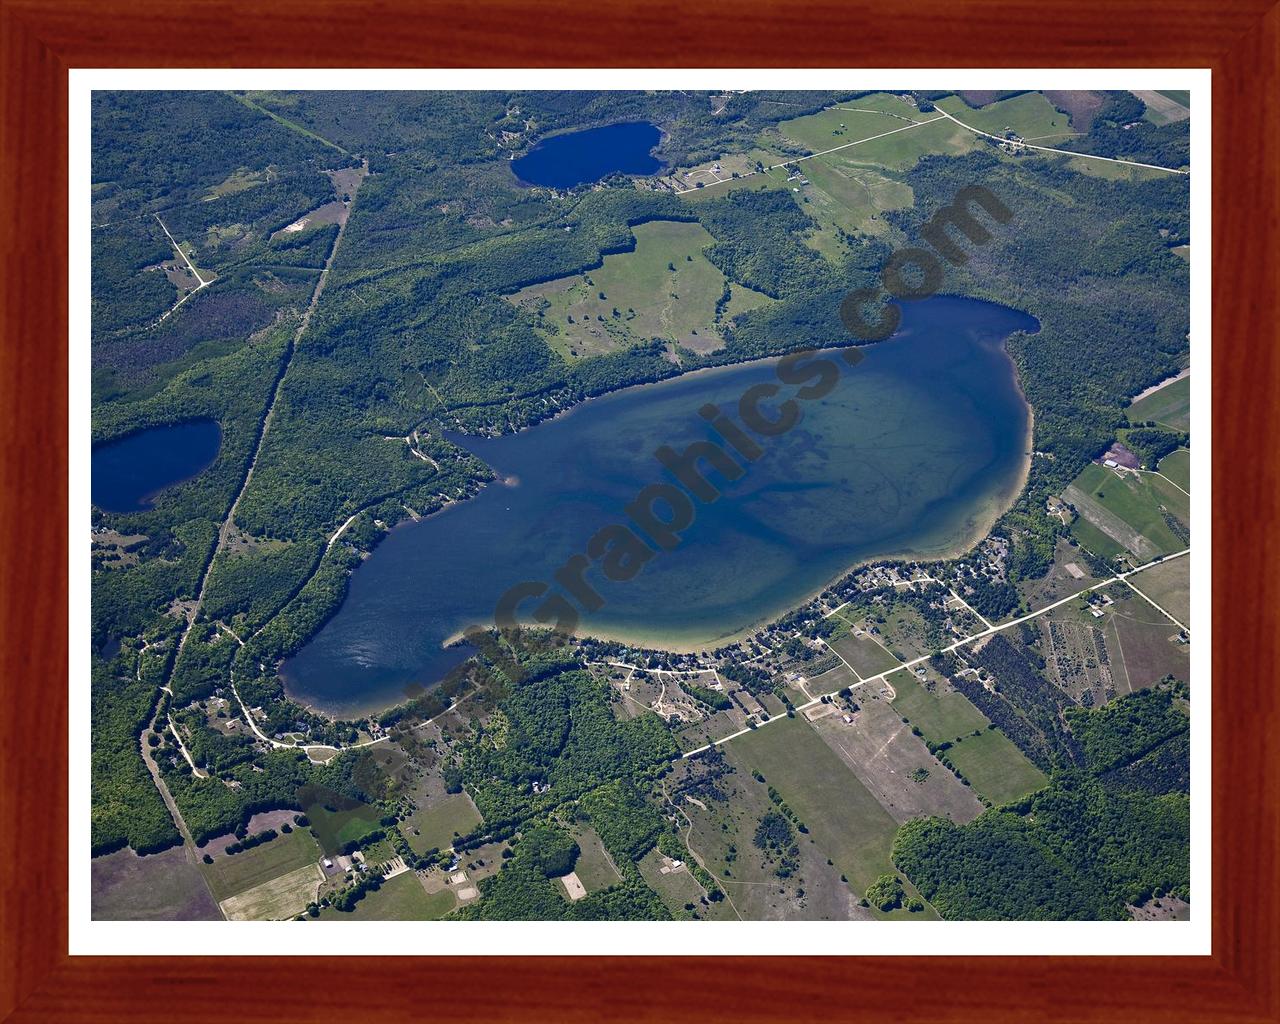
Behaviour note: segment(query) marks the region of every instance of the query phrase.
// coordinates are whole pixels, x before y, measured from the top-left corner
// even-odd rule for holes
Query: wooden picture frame
[[[0,718],[0,875],[0,1019],[20,1021],[131,1020],[149,1012],[196,1020],[406,1020],[424,1013],[450,1020],[979,1020],[1280,1021],[1277,767],[1273,755],[1277,715],[1277,458],[1268,445],[1280,432],[1276,242],[1280,172],[1280,7],[1256,0],[1152,5],[1127,2],[839,4],[806,0],[780,7],[754,0],[732,5],[389,2],[159,3],[154,0],[2,0],[0,14],[5,90],[0,166],[4,246],[2,288],[3,554],[0,558],[0,681],[6,700]],[[71,957],[67,953],[68,639],[67,635],[68,69],[79,67],[215,67],[611,66],[836,67],[1209,67],[1213,71],[1214,461],[1213,953],[1205,958],[775,958],[778,946],[760,948],[769,959],[544,957],[448,960],[432,949],[425,958],[289,957]]]

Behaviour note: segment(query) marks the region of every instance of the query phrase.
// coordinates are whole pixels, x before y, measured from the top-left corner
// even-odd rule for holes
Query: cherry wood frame
[[[0,0],[4,87],[0,125],[0,319],[0,690],[0,1018],[15,1021],[131,1020],[155,1012],[186,1021],[403,1020],[429,1014],[449,1020],[643,1021],[700,1020],[1143,1021],[1280,1021],[1277,775],[1277,456],[1277,224],[1280,187],[1280,9],[1269,0],[935,0],[676,3],[671,0],[501,0],[485,3],[395,0],[278,0],[255,4],[222,0]],[[356,958],[70,957],[67,953],[67,368],[67,70],[72,67],[185,67],[605,66],[846,67],[1209,67],[1213,69],[1214,463],[1213,953],[1195,958],[813,958],[759,961],[687,958]],[[1196,239],[1196,259],[1208,258],[1206,240]]]

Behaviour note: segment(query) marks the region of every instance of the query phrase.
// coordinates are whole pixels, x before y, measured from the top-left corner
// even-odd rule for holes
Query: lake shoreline
[[[617,627],[600,623],[582,622],[574,634],[579,638],[621,643],[640,648],[682,654],[712,650],[739,642],[807,604],[836,582],[865,565],[886,561],[907,560],[925,563],[947,562],[963,556],[990,535],[992,527],[1025,490],[1031,466],[1035,419],[1034,412],[1023,390],[1017,366],[1009,348],[1010,340],[1019,332],[1034,333],[1038,324],[1025,312],[1000,304],[963,296],[947,296],[952,299],[1000,308],[1027,318],[1032,326],[1013,330],[997,329],[1000,325],[981,322],[975,326],[987,336],[975,335],[973,340],[988,349],[990,359],[997,359],[1009,374],[1006,421],[1008,425],[1000,450],[1000,460],[973,478],[969,497],[952,506],[952,513],[940,516],[925,536],[908,531],[895,536],[886,530],[882,543],[886,545],[883,550],[875,550],[873,541],[866,542],[863,551],[858,551],[859,544],[835,541],[835,546],[849,547],[853,559],[842,562],[829,558],[823,558],[820,565],[801,556],[798,565],[810,564],[809,579],[818,581],[797,596],[798,589],[788,594],[784,586],[780,594],[784,603],[772,605],[767,602],[772,587],[759,588],[755,599],[762,608],[754,615],[749,602],[740,610],[747,611],[736,628],[717,634],[714,618],[689,616],[687,620],[664,613],[651,619],[641,611],[639,624],[620,623]],[[451,656],[443,653],[461,639],[461,626],[468,620],[459,614],[453,615],[456,626],[447,637],[437,632],[439,646],[431,645],[429,636],[403,641],[395,638],[409,635],[385,627],[385,620],[369,619],[372,632],[362,630],[359,624],[367,618],[372,600],[385,602],[384,589],[373,582],[380,576],[366,577],[364,594],[359,593],[355,618],[347,620],[345,644],[357,643],[368,652],[379,650],[407,650],[427,641],[422,653],[404,664],[405,678],[440,679],[448,672]],[[403,704],[406,697],[398,684],[356,683],[358,675],[351,678],[351,686],[344,694],[339,687],[331,692],[302,692],[314,668],[298,666],[302,677],[280,671],[285,693],[290,699],[326,717],[344,719],[366,715]],[[612,421],[614,414],[600,408],[602,399],[620,400],[625,393],[632,393],[625,401],[632,407],[638,402],[634,394],[647,387],[646,396],[653,395],[653,385],[660,384],[679,387],[678,381],[690,386],[695,379],[716,378],[755,366],[769,366],[782,357],[776,354],[734,362],[698,367],[657,381],[638,383],[580,401],[540,422],[542,426],[576,412],[583,415],[594,409],[593,425],[585,429],[598,431],[599,423]],[[519,460],[511,457],[512,449],[495,448],[526,429],[507,435],[492,437],[448,432],[449,439],[489,464],[495,474],[468,502],[456,502],[457,506],[469,505],[484,491],[500,491],[515,484],[518,493],[522,488],[510,475],[520,473]],[[332,638],[328,642],[327,657],[343,659],[345,647],[334,648]],[[657,595],[670,595],[670,601],[680,602],[684,591],[666,591],[659,582]],[[839,535],[818,532],[811,535],[820,545],[831,546],[828,541]],[[436,537],[449,537],[457,544],[460,526],[453,525]],[[421,521],[436,519],[456,503],[452,502]],[[830,347],[833,363],[836,352],[854,347],[880,347],[846,345]],[[473,653],[469,646],[455,652],[457,662]],[[410,549],[399,548],[388,565],[395,564]],[[482,609],[467,616],[477,621],[486,618]],[[637,593],[637,600],[651,600],[654,593]],[[394,574],[385,581],[395,588],[399,585]],[[463,607],[460,597],[454,603],[455,613]],[[682,397],[678,393],[665,399],[669,403]],[[491,526],[501,520],[502,508],[498,508],[499,520],[489,520]],[[819,349],[813,355],[818,359],[827,349]],[[402,532],[397,525],[391,532],[399,536]],[[353,600],[350,591],[342,604]],[[489,488],[493,483],[502,484],[504,488]],[[496,501],[503,506],[509,505],[499,497]],[[441,610],[448,616],[446,605],[439,605]],[[325,668],[318,671],[332,674],[332,670]],[[519,504],[512,499],[509,504],[515,508]],[[406,522],[400,526],[420,525]]]

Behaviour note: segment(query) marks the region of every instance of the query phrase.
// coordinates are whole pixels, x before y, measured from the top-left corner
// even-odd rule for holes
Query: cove
[[[521,183],[556,188],[570,188],[577,185],[597,181],[612,173],[647,175],[658,172],[664,165],[650,153],[662,138],[659,128],[647,122],[626,122],[550,136],[537,143],[526,155],[510,162],[513,171]]]
[[[956,554],[976,543],[1023,486],[1029,458],[1031,417],[1003,343],[1011,332],[1038,330],[1034,317],[999,305],[951,296],[905,304],[899,333],[867,349],[858,367],[843,366],[838,386],[822,400],[800,402],[804,418],[787,435],[760,441],[765,454],[735,483],[714,479],[724,495],[713,504],[697,504],[697,518],[675,551],[660,552],[629,582],[608,582],[595,566],[587,576],[606,601],[603,609],[583,616],[580,632],[680,651],[717,645],[802,603],[860,561],[895,556],[933,558]],[[395,529],[352,575],[347,598],[333,619],[281,670],[289,695],[333,715],[362,714],[401,701],[406,685],[436,681],[471,651],[441,645],[470,623],[492,624],[495,601],[508,587],[525,580],[554,581],[553,573],[602,526],[627,520],[623,509],[645,485],[670,479],[652,453],[663,443],[680,450],[697,439],[716,440],[697,410],[708,401],[732,412],[747,387],[776,380],[773,358],[693,373],[604,395],[522,433],[491,439],[454,436],[506,479],[435,515]]]
[[[91,498],[94,505],[108,512],[135,512],[153,508],[153,500],[160,491],[196,476],[212,464],[218,453],[221,441],[221,430],[216,421],[204,419],[145,430],[94,448],[92,453]]]

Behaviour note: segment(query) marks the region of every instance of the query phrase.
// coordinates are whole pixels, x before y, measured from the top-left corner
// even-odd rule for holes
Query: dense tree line
[[[1178,709],[1174,690],[1162,689],[1126,695],[1100,709],[1070,711],[1068,718],[1084,752],[1085,767],[1055,770],[1049,786],[1011,806],[990,810],[963,827],[939,818],[916,819],[901,827],[894,841],[893,859],[945,919],[1118,919],[1126,916],[1125,904],[1139,904],[1156,894],[1190,897],[1189,849],[1191,844],[1187,787],[1142,785],[1153,778],[1148,759],[1190,735],[1188,717]],[[1145,764],[1138,775],[1119,774]]]

